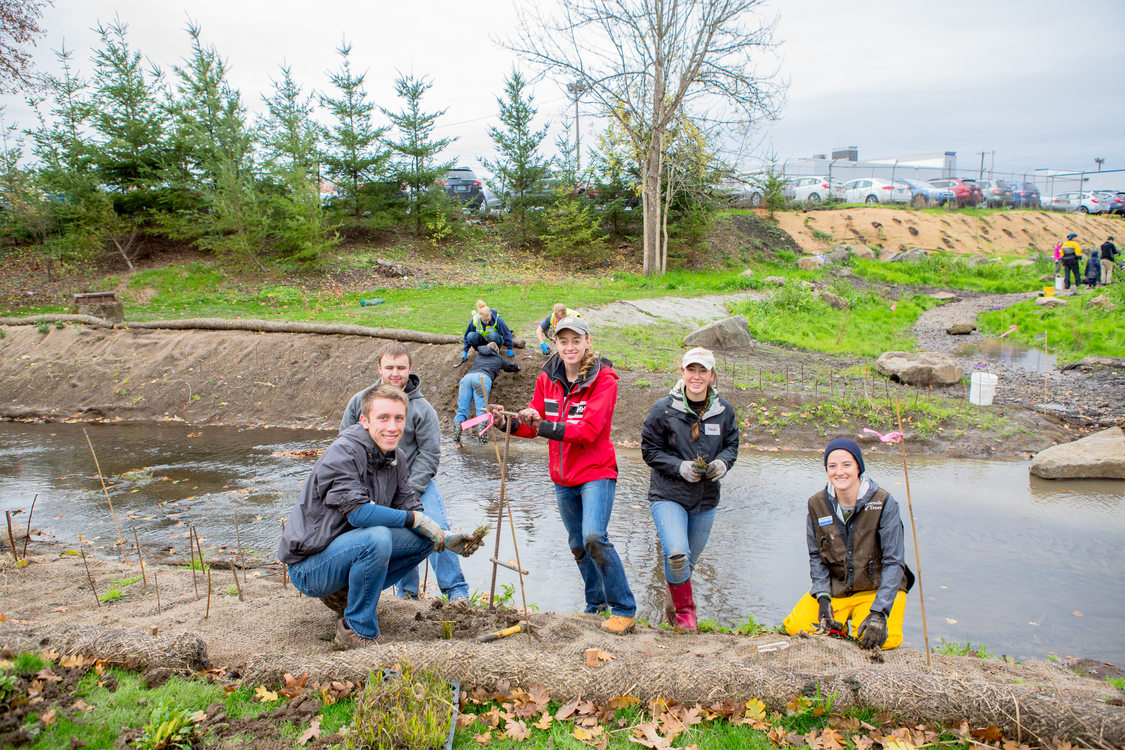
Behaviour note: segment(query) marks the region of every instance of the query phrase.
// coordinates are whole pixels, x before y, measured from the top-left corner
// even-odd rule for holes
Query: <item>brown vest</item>
[[[830,570],[831,597],[843,597],[862,591],[878,590],[881,582],[882,555],[878,532],[882,512],[888,493],[880,487],[856,513],[852,521],[852,549],[850,555],[842,530],[842,524],[831,508],[824,489],[809,498],[808,507],[815,524],[814,529],[815,540],[822,560]],[[913,576],[905,569],[899,588],[903,591],[909,591]],[[827,518],[831,521],[822,525],[820,521]]]

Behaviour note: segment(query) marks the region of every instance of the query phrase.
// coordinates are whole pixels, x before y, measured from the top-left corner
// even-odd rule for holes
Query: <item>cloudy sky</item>
[[[761,60],[762,67],[776,66],[789,88],[779,119],[754,132],[743,166],[753,168],[758,158],[772,153],[782,160],[855,145],[863,158],[900,157],[956,150],[960,172],[976,172],[983,151],[997,170],[1095,169],[1094,157],[1105,157],[1105,169],[1125,169],[1125,1],[1087,0],[1074,6],[1054,0],[766,0],[762,18],[777,20],[775,57]],[[46,35],[36,51],[39,69],[57,70],[51,51],[65,42],[88,74],[90,53],[97,40],[92,27],[117,15],[129,25],[130,42],[156,64],[168,70],[188,53],[187,19],[200,24],[203,38],[230,62],[232,80],[253,112],[284,60],[307,90],[327,88],[327,73],[339,66],[335,49],[344,38],[353,45],[353,66],[368,73],[367,85],[374,102],[397,109],[391,85],[397,70],[431,77],[428,108],[446,108],[440,135],[459,137],[446,156],[473,167],[492,154],[488,133],[505,73],[523,62],[493,42],[512,30],[517,15],[512,0],[315,3],[280,0],[194,0],[187,2],[140,0],[58,0],[45,14]],[[544,79],[533,88],[542,118],[556,118],[570,107],[561,87]],[[6,120],[31,125],[27,107],[19,97],[0,97]],[[590,144],[597,120],[586,117],[581,134]]]

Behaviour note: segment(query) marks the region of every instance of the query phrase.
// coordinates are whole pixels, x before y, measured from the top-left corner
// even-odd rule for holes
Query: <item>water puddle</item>
[[[1120,636],[1120,622],[1125,620],[1125,597],[1106,595],[1120,588],[1120,571],[1125,568],[1125,495],[1121,481],[1052,482],[1029,477],[1026,462],[911,459],[910,482],[920,548],[931,643],[969,640],[1014,658],[1079,655],[1125,665],[1125,641]],[[88,426],[124,534],[186,556],[188,524],[197,525],[205,548],[234,547],[233,519],[238,515],[244,546],[272,560],[281,526],[313,462],[293,455],[328,445],[334,435],[319,431],[199,428],[170,424]],[[727,476],[711,540],[693,577],[700,618],[732,624],[751,612],[760,623],[778,624],[809,584],[804,529],[807,497],[823,484],[820,454],[746,452]],[[80,535],[108,548],[115,531],[80,425],[0,423],[0,511],[24,509],[15,522],[23,525],[33,496],[39,494],[33,525],[69,542]],[[508,476],[522,564],[530,571],[526,595],[542,609],[570,613],[582,607],[581,584],[556,510],[543,445],[518,440],[513,444]],[[649,471],[636,451],[618,449],[620,475],[610,536],[623,560],[642,615],[656,620],[663,597],[658,545],[646,498]],[[438,479],[452,525],[466,528],[495,520],[500,477],[491,445],[456,449],[446,443]],[[868,471],[907,507],[901,460],[896,454],[868,455]],[[489,590],[493,536],[488,536],[486,550],[463,563],[470,589]],[[923,648],[917,588],[909,600],[905,633],[908,644]],[[501,538],[500,559],[515,559],[507,527]],[[914,569],[911,526],[906,518],[907,558]],[[514,574],[501,570],[500,584],[517,584]]]
[[[966,343],[956,348],[954,353],[958,356],[973,359],[983,363],[1012,365],[1031,372],[1043,373],[1045,366],[1050,372],[1055,370],[1056,356],[1037,349],[1028,349],[997,338],[979,338]]]

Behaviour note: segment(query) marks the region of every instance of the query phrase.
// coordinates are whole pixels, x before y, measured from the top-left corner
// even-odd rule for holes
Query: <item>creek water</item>
[[[958,356],[976,359],[982,364],[991,365],[1007,365],[1035,373],[1051,372],[1055,371],[1056,356],[1042,350],[1025,348],[998,338],[979,338],[955,348],[955,352]]]
[[[1125,485],[1107,481],[1048,481],[1029,476],[1026,462],[910,458],[910,485],[922,559],[930,644],[940,640],[982,643],[994,654],[1023,659],[1051,655],[1089,657],[1125,665],[1125,598],[1120,593],[1125,557]],[[136,529],[143,543],[187,555],[186,528],[195,523],[209,555],[234,547],[234,517],[238,514],[244,548],[273,560],[281,524],[314,462],[275,454],[324,447],[335,437],[326,432],[272,429],[194,428],[181,424],[85,425],[96,450],[124,536]],[[824,484],[824,473],[819,453],[744,451],[726,479],[712,536],[693,577],[699,616],[732,625],[748,613],[764,624],[778,624],[809,584],[804,529],[807,497]],[[34,495],[39,494],[32,525],[68,542],[80,535],[109,551],[116,534],[82,430],[77,424],[0,424],[0,510],[25,510],[14,519],[21,528]],[[521,563],[529,572],[525,595],[542,609],[570,613],[583,605],[581,584],[556,510],[543,443],[514,440],[509,458],[509,486]],[[620,476],[609,534],[624,562],[642,616],[658,620],[663,589],[657,539],[646,498],[649,471],[636,450],[618,449]],[[483,522],[494,525],[499,489],[499,471],[492,445],[456,449],[446,442],[437,481],[452,526],[470,529]],[[903,508],[909,565],[915,567],[901,456],[882,451],[865,456],[869,474],[896,496]],[[485,550],[462,563],[470,588],[488,592],[492,568],[488,560],[495,538],[489,533]],[[917,588],[910,594],[905,627],[907,644],[924,648]],[[505,521],[499,558],[514,560],[511,535]],[[501,568],[498,585],[514,585],[514,602],[520,602],[517,576]]]

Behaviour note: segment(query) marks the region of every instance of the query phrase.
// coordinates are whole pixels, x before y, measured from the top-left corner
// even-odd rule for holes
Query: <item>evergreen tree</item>
[[[494,190],[504,201],[519,233],[526,223],[529,196],[548,174],[549,161],[538,152],[547,131],[546,126],[539,130],[532,130],[532,122],[538,111],[532,106],[533,96],[524,94],[526,83],[516,70],[505,79],[505,98],[498,97],[499,117],[504,129],[489,127],[489,135],[495,145],[499,158],[484,163],[494,176],[490,183]]]
[[[374,106],[369,100],[364,84],[366,73],[356,74],[350,67],[351,44],[344,42],[337,50],[342,59],[340,71],[330,74],[330,79],[337,92],[337,97],[322,96],[321,101],[333,117],[333,123],[324,136],[327,148],[324,158],[324,164],[327,175],[336,182],[338,188],[342,187],[350,203],[349,208],[357,219],[362,213],[361,189],[366,183],[383,178],[390,158],[381,141],[385,129],[375,127],[372,121]]]
[[[320,168],[319,149],[323,128],[313,120],[313,95],[304,96],[300,85],[293,79],[290,68],[282,63],[280,81],[272,81],[274,89],[271,96],[261,98],[268,111],[259,124],[267,166],[282,171],[298,169],[310,176],[317,176]]]
[[[421,234],[423,223],[435,209],[444,203],[434,194],[435,184],[451,166],[453,162],[437,162],[436,157],[456,138],[434,139],[433,132],[436,121],[446,110],[430,113],[422,112],[421,99],[432,84],[423,78],[400,74],[395,83],[396,94],[403,100],[403,109],[397,113],[382,109],[399,135],[399,140],[388,140],[387,144],[393,152],[399,156],[398,180],[410,190],[411,210],[414,214],[417,234]]]

